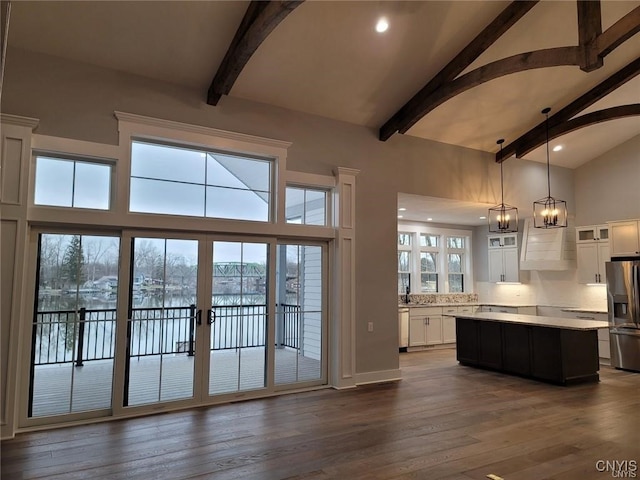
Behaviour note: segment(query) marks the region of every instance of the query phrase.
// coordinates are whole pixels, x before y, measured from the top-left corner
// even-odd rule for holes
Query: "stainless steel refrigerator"
[[[614,260],[606,263],[608,312],[611,354],[611,365],[617,368],[640,372],[640,259],[622,260]]]

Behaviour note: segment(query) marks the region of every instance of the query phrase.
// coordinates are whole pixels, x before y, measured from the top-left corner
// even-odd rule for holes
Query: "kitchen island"
[[[527,377],[547,382],[563,385],[586,382],[597,382],[599,378],[598,338],[597,333],[598,329],[608,327],[607,322],[575,319],[501,313],[486,312],[473,314],[456,314],[456,337],[457,359],[462,365],[484,368]]]

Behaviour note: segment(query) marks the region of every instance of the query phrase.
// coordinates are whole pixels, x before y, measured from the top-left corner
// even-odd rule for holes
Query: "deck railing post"
[[[194,303],[189,306],[190,313],[189,320],[189,329],[188,352],[188,356],[194,356],[194,337],[195,325],[196,307]]]
[[[86,308],[82,307],[79,311],[79,321],[78,336],[76,366],[83,366],[83,357],[84,341],[84,337],[86,314]]]

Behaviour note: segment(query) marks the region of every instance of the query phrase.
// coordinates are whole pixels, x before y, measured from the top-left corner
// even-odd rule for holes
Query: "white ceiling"
[[[306,1],[292,12],[264,41],[240,74],[229,95],[375,128],[379,128],[511,2],[503,1]],[[209,85],[226,52],[249,3],[245,1],[137,1],[45,2],[13,1],[9,29],[9,46],[64,57],[201,90],[204,103]],[[636,34],[604,59],[604,67],[586,74],[577,67],[560,67],[532,70],[498,78],[462,93],[434,109],[408,131],[409,135],[496,153],[496,139],[503,138],[509,143],[545,119],[540,111],[549,105],[554,113],[639,56],[640,34]],[[577,45],[578,39],[575,1],[541,1],[479,57],[466,71],[507,56],[544,48]],[[565,146],[561,152],[551,152],[551,164],[575,168],[639,134],[640,121],[633,117],[602,123],[565,135],[551,143]],[[635,78],[582,113],[623,104],[640,103],[640,77]],[[601,0],[603,30],[640,4],[640,0],[613,1]],[[468,224],[476,214],[451,222],[458,207],[440,202],[439,210],[446,213],[447,223]],[[379,35],[373,27],[380,15],[389,19],[389,31]],[[543,145],[525,158],[545,163],[546,150]],[[14,48],[8,54],[20,54]],[[477,211],[487,211],[483,204]]]
[[[438,223],[452,225],[475,226],[487,224],[486,216],[489,208],[493,207],[493,204],[487,204],[468,202],[403,193],[398,193],[398,220],[404,222],[410,222],[412,221]],[[399,210],[403,208],[407,210]]]

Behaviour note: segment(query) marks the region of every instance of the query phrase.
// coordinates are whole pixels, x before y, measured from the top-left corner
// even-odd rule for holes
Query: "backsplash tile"
[[[463,293],[459,294],[409,294],[409,302],[407,302],[406,295],[399,295],[398,300],[399,304],[407,303],[416,305],[433,304],[471,303],[478,303],[478,295],[475,293]]]

